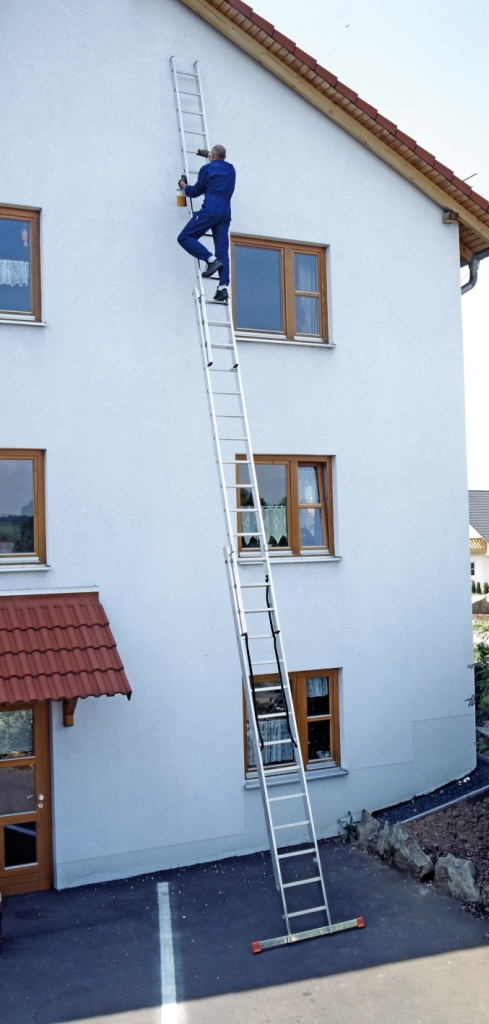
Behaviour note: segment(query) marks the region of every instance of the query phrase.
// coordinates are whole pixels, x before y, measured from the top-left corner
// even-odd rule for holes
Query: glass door
[[[0,893],[7,895],[47,888],[52,884],[51,821],[48,702],[37,702],[29,705],[1,705],[0,710]]]

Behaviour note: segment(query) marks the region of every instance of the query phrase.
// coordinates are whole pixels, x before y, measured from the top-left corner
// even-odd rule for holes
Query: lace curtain
[[[311,677],[306,679],[307,687],[307,698],[323,697],[328,696],[328,677]]]
[[[0,285],[8,285],[12,286],[16,285],[25,286],[29,284],[29,261],[23,261],[4,259],[0,259]]]
[[[287,513],[286,506],[282,505],[267,505],[262,507],[262,512],[266,536],[269,543],[275,541],[278,545],[282,537],[287,538]],[[251,532],[256,530],[257,525],[254,511],[244,511],[241,513],[242,521],[242,528],[243,532]]]
[[[262,721],[260,725],[262,736],[264,742],[272,742],[273,745],[264,747],[262,754],[264,763],[267,764],[292,761],[293,757],[292,742],[283,743],[273,742],[283,739],[288,739],[289,734],[285,718],[271,721]],[[256,765],[256,761],[254,751],[254,747],[251,732],[248,726],[248,763],[250,767]]]

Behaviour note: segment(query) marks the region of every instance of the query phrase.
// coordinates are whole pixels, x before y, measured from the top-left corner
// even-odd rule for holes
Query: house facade
[[[470,546],[471,578],[473,582],[483,585],[489,582],[489,559],[488,550],[489,528],[489,492],[481,490],[469,490],[469,528]]]
[[[0,623],[3,687],[0,708],[0,788],[5,790],[0,890],[14,892],[52,883],[61,888],[265,849],[267,840],[252,752],[247,747],[239,663],[222,550],[225,536],[193,302],[194,266],[175,242],[188,214],[174,202],[180,159],[169,59],[190,70],[199,61],[212,140],[224,144],[237,171],[232,227],[234,310],[245,393],[271,547],[274,579],[319,836],[335,835],[339,816],[393,804],[462,776],[475,766],[474,719],[470,708],[471,615],[467,566],[467,508],[459,258],[489,243],[487,207],[400,138],[395,149],[391,125],[347,89],[312,71],[310,59],[242,3],[112,0],[83,6],[73,0],[7,4],[1,40],[3,88],[10,98],[2,114],[4,147],[0,178],[0,346],[2,354],[0,449]],[[23,64],[26,17],[37,43]]]

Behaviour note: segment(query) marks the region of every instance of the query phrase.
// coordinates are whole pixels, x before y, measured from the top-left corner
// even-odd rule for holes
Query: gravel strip
[[[468,781],[461,780],[450,783],[428,794],[414,797],[410,800],[389,808],[374,812],[376,818],[391,825],[427,811],[433,810],[448,802],[477,790],[485,786],[489,786],[489,764],[478,762],[476,769],[469,775],[465,777]]]

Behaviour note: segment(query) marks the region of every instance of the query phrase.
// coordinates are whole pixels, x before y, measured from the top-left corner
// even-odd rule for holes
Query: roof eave
[[[228,3],[224,0],[182,0],[183,3],[242,49],[342,128],[359,141],[441,207],[456,214],[461,230],[461,255],[468,260],[477,250],[489,245],[489,210],[487,201],[480,197],[480,202],[486,204],[486,210],[470,196],[472,190],[436,161],[434,157],[409,140],[413,147],[402,140],[408,138],[388,121],[371,108],[374,117],[362,108],[369,107],[352,92],[343,86],[339,89],[330,84],[324,73],[318,74],[314,60],[291,44],[293,51],[286,44],[290,42],[283,37],[284,45],[280,42],[280,33],[240,2]]]

